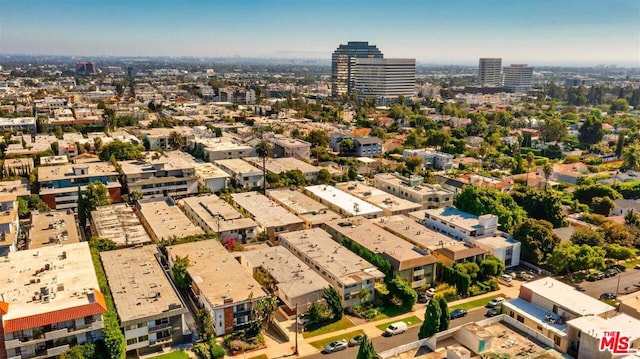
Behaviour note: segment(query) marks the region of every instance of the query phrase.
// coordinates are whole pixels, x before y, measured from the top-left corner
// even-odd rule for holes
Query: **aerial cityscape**
[[[114,1],[95,3],[0,0],[0,299],[0,359],[42,359],[323,358],[392,359],[515,358],[640,359],[640,1],[438,1],[328,1],[317,3],[253,0],[237,2]]]

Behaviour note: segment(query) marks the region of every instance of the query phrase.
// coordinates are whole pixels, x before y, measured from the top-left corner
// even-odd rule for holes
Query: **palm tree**
[[[553,168],[551,164],[548,162],[543,165],[543,171],[545,179],[545,190],[547,190],[548,182],[548,181],[550,177],[553,172]]]
[[[168,143],[173,149],[181,149],[185,144],[185,139],[182,134],[176,131],[173,131],[169,134]]]
[[[640,149],[637,143],[635,143],[632,145],[627,147],[623,152],[622,159],[623,157],[623,166],[628,169],[632,170],[636,170],[640,169]]]
[[[535,158],[534,154],[531,151],[527,153],[527,162],[528,166],[527,177],[526,176],[527,182],[526,181],[528,187],[529,184],[528,180],[529,178],[529,174],[531,170],[531,166],[533,165]]]
[[[273,152],[273,149],[270,143],[262,139],[256,146],[256,153],[258,157],[262,158],[263,164],[263,194],[267,195],[266,194],[266,188],[267,184],[266,177],[266,158],[270,156]]]

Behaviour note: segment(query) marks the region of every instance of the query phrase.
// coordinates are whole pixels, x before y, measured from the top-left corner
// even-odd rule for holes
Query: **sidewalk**
[[[319,350],[312,346],[310,343],[359,330],[363,330],[369,338],[379,337],[383,332],[375,326],[388,322],[397,321],[413,316],[423,319],[426,305],[424,304],[416,304],[414,311],[390,318],[386,318],[373,322],[367,322],[363,324],[325,334],[320,335],[305,339],[300,332],[298,335],[298,356],[305,356],[318,353]],[[250,358],[264,354],[271,359],[292,356],[295,346],[295,332],[291,331],[289,333],[290,341],[286,343],[277,343],[267,338],[267,348],[246,354],[246,358]],[[500,290],[477,296],[462,299],[449,303],[450,307],[483,298],[490,298],[504,296],[512,299],[518,297],[521,282],[514,280],[513,286],[509,287],[501,284]],[[288,327],[287,322],[283,322],[283,327]]]

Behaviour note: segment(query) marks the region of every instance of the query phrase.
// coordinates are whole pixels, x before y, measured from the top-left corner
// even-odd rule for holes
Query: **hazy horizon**
[[[206,1],[181,2],[176,0],[157,2],[148,0],[129,2],[118,0],[107,2],[94,2],[89,6],[72,1],[28,1],[12,2],[0,0],[0,54],[94,57],[170,57],[323,60],[328,61],[336,47],[349,41],[366,41],[377,46],[387,58],[396,57],[415,58],[419,64],[474,66],[480,57],[502,57],[503,65],[526,63],[535,66],[567,66],[584,67],[600,65],[640,67],[640,1],[632,0],[599,1],[593,0],[535,0],[523,2],[500,0],[481,2],[466,0],[451,2],[429,1],[410,1],[398,3],[359,0],[347,2],[325,0],[320,5],[291,0],[285,0],[273,3],[257,0],[217,3]]]

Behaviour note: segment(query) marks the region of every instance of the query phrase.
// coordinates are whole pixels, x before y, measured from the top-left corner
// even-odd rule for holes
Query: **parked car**
[[[599,273],[595,273],[588,276],[587,279],[589,281],[595,281],[600,280],[605,278],[605,274],[601,272],[597,272]]]
[[[605,277],[607,278],[616,276],[619,272],[618,270],[614,268],[609,268],[611,269],[607,269],[604,273]]]
[[[436,292],[436,288],[432,287],[428,288],[430,289],[427,289],[425,293],[429,296],[432,297],[434,296]]]
[[[406,323],[401,321],[402,322],[397,322],[392,324],[388,326],[383,334],[383,336],[392,336],[404,333],[407,329],[407,325]]]
[[[634,267],[634,269],[640,269],[640,264],[636,264]]]
[[[605,292],[600,295],[600,299],[603,299],[612,300],[617,298],[617,295],[615,293],[609,292]]]
[[[359,334],[355,336],[348,342],[348,346],[350,347],[355,346],[359,346],[364,338],[364,335],[360,334]]]
[[[527,281],[531,280],[535,278],[532,274],[522,271],[523,272],[519,272],[517,278],[521,280]]]
[[[504,274],[501,276],[501,280],[507,283],[509,283],[513,280],[513,276],[512,276],[509,274]]]
[[[494,298],[486,304],[486,308],[494,308],[499,305],[505,301],[505,298],[499,297],[495,297],[497,298]]]
[[[485,316],[490,317],[496,316],[500,314],[500,312],[499,308],[490,308],[492,309],[488,309],[485,315]]]
[[[431,297],[427,292],[420,292],[418,296],[418,302],[421,303],[427,303]]]
[[[337,340],[327,345],[322,351],[324,353],[331,353],[347,349],[348,345],[347,341],[345,340]]]
[[[298,316],[297,323],[300,325],[304,326],[308,323],[309,319],[307,315],[306,314],[302,314]]]
[[[455,319],[459,318],[464,317],[467,315],[467,310],[463,309],[456,309],[450,313],[450,319]]]

